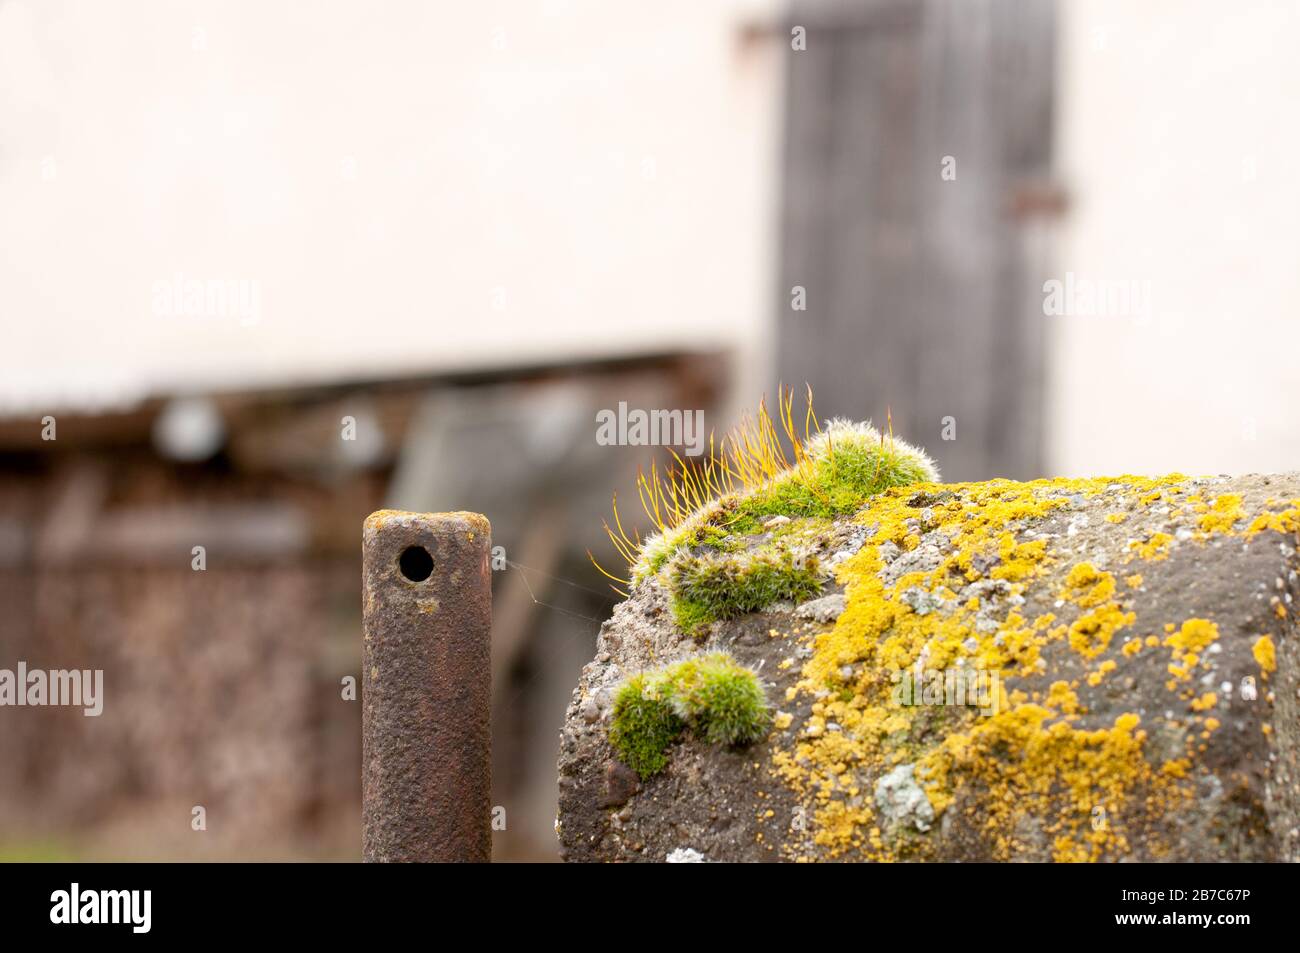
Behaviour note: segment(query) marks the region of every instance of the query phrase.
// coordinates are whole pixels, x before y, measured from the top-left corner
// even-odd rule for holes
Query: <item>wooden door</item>
[[[1040,476],[1045,319],[1032,213],[1050,184],[1055,8],[1051,0],[880,0],[876,2],[795,3],[788,24],[806,29],[806,50],[788,52],[776,371],[785,384],[813,384],[819,413],[883,422],[889,407],[896,434],[926,446],[948,480]],[[806,311],[793,308],[793,287],[804,288]]]

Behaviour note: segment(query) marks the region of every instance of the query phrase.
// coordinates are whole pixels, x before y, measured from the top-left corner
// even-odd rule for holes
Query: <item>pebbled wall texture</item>
[[[1224,478],[1137,477],[911,486],[886,491],[853,516],[810,529],[807,539],[825,570],[823,593],[800,605],[779,603],[687,636],[674,625],[668,572],[641,580],[602,628],[597,650],[573,694],[561,740],[559,838],[569,861],[1215,861],[1294,861],[1300,858],[1296,634],[1294,630],[1300,474]],[[614,697],[626,677],[706,651],[724,650],[759,674],[773,715],[768,739],[736,750],[711,746],[686,734],[671,750],[666,770],[644,779],[619,761],[608,740]],[[726,546],[760,551],[776,529]]]

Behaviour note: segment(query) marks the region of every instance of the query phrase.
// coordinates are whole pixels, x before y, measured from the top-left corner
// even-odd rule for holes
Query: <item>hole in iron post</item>
[[[427,550],[419,546],[411,546],[404,550],[399,559],[399,567],[404,577],[414,582],[421,582],[429,578],[433,570],[433,559]]]

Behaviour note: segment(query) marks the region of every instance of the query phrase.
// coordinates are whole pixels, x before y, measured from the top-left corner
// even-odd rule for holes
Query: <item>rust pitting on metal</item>
[[[490,525],[485,517],[472,513],[419,514],[382,509],[365,519],[363,534],[364,667],[370,674],[363,697],[363,858],[367,861],[486,861],[490,859]],[[404,577],[399,556],[411,546],[423,547],[433,559],[433,572],[421,582]]]

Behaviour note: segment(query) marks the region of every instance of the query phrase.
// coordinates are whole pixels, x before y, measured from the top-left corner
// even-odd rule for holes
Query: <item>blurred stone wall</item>
[[[342,678],[356,673],[357,585],[354,561],[323,553],[224,565],[221,551],[209,551],[206,571],[193,570],[188,550],[174,554],[171,563],[104,559],[90,533],[87,550],[52,562],[0,567],[0,667],[103,670],[104,707],[99,717],[86,717],[79,708],[3,708],[0,720],[0,851],[39,842],[60,853],[139,857],[248,857],[355,856],[359,744],[359,704],[342,698]],[[205,808],[207,830],[192,830],[193,807]],[[8,480],[3,495],[34,496]],[[296,505],[285,498],[273,506],[290,512]]]
[[[128,411],[58,415],[57,440],[42,442],[40,418],[0,418],[0,668],[103,669],[105,701],[102,716],[85,718],[80,709],[0,707],[0,858],[357,859],[360,851],[360,702],[343,698],[343,678],[360,676],[360,526],[380,506],[427,510],[474,509],[488,514],[510,565],[493,575],[494,804],[506,808],[508,829],[493,833],[497,859],[555,860],[556,756],[564,705],[613,599],[586,552],[606,553],[601,523],[614,490],[629,492],[652,447],[604,447],[595,440],[596,412],[626,399],[638,406],[708,408],[710,421],[724,379],[718,363],[659,357],[636,366],[557,371],[453,385],[421,381],[154,401]],[[218,423],[218,450],[190,463],[168,456],[157,423],[170,418],[191,423]],[[195,806],[206,809],[206,831],[190,828]],[[339,439],[342,420],[355,422],[356,442]],[[204,546],[206,569],[193,569],[193,547]]]

